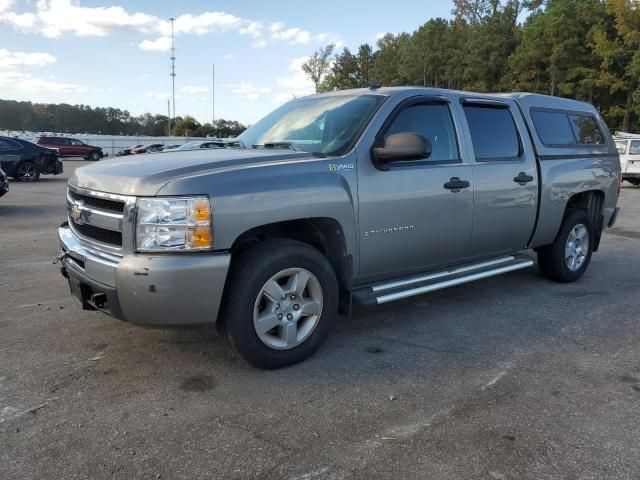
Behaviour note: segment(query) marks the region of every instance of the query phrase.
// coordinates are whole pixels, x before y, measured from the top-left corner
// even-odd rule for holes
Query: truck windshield
[[[278,108],[241,134],[236,140],[243,148],[255,148],[292,149],[322,155],[340,155],[346,152],[358,138],[385,97],[380,95],[366,94],[362,95],[342,95],[305,98],[292,101]]]

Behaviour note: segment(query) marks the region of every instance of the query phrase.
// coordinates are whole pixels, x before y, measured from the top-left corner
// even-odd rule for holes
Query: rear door
[[[475,161],[473,165],[473,175],[475,186],[473,229],[470,252],[473,257],[491,256],[513,252],[526,248],[535,225],[538,197],[538,175],[535,156],[524,122],[514,102],[510,100],[503,101],[463,99],[462,108],[467,124]]]
[[[69,146],[70,151],[73,156],[85,156],[88,154],[88,150],[86,144],[76,139],[67,139],[70,144],[70,148]]]
[[[60,156],[73,156],[74,154],[73,148],[72,148],[70,143],[70,139],[66,138],[57,138],[55,148],[58,148]]]

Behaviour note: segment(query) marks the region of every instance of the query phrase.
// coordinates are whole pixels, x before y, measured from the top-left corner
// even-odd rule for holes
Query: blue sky
[[[194,115],[201,122],[211,121],[211,67],[216,65],[216,117],[252,123],[288,99],[313,92],[312,87],[298,67],[305,57],[329,41],[354,49],[363,42],[374,44],[379,34],[387,32],[413,31],[430,18],[450,16],[452,1],[397,0],[385,3],[362,0],[324,0],[320,2],[279,0],[259,1],[207,1],[185,0],[178,2],[152,1],[66,0],[0,0],[0,98],[8,99],[118,107],[134,113],[165,113],[172,84],[169,75],[169,17],[176,17],[176,115]]]

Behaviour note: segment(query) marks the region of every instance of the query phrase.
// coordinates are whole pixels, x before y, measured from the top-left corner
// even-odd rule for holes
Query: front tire
[[[99,152],[97,151],[92,151],[90,154],[88,159],[92,161],[96,161],[100,160],[101,156]]]
[[[313,354],[328,336],[337,313],[338,287],[335,273],[326,258],[316,249],[306,244],[294,240],[278,239],[263,242],[242,253],[234,262],[225,289],[225,303],[220,325],[222,332],[232,349],[246,361],[257,368],[274,369],[294,364],[304,360]]]
[[[16,168],[15,174],[14,178],[21,182],[35,182],[39,180],[40,172],[38,167],[35,163],[28,161],[24,161],[19,164]]]
[[[565,214],[559,231],[553,243],[538,250],[538,262],[540,270],[546,277],[558,282],[568,283],[578,280],[584,273],[589,265],[593,250],[594,238],[593,226],[589,215],[584,210],[568,209]]]

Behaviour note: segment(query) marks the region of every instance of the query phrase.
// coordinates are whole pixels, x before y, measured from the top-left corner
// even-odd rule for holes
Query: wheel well
[[[233,244],[230,250],[233,258],[260,242],[277,238],[286,238],[296,240],[308,244],[322,253],[330,263],[336,274],[340,290],[340,312],[348,315],[351,304],[351,292],[353,273],[353,265],[351,256],[347,252],[343,229],[337,221],[331,218],[309,218],[273,223],[256,227],[240,235]]]
[[[604,218],[602,214],[602,210],[604,203],[605,197],[603,192],[598,190],[593,190],[589,191],[581,192],[570,197],[566,208],[585,210],[589,214],[595,233],[594,251],[597,251],[599,245],[603,227]]]

